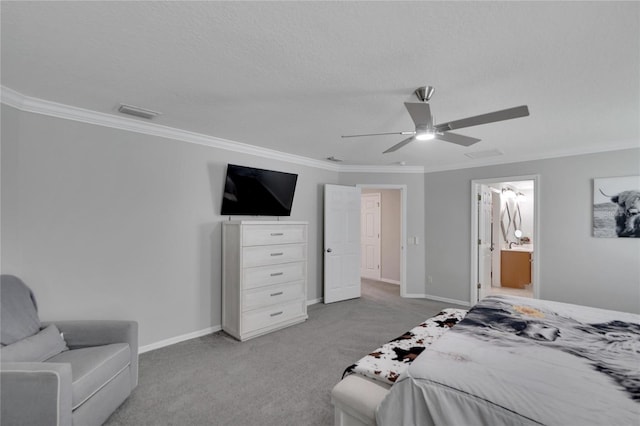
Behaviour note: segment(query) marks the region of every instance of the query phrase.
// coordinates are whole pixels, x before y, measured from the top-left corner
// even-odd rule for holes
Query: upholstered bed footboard
[[[333,389],[331,393],[331,400],[334,407],[335,426],[351,426],[376,425],[376,410],[379,405],[387,394],[391,386],[368,378],[360,375],[349,375],[337,384]]]

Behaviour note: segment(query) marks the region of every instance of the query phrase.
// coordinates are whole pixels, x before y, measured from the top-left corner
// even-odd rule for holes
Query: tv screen
[[[297,174],[247,167],[238,165],[228,164],[221,211],[221,215],[247,215],[270,216],[290,216],[297,179]]]

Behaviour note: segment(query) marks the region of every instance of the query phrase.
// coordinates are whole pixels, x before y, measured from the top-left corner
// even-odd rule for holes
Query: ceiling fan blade
[[[402,141],[383,152],[383,154],[393,152],[401,148],[414,140],[414,139],[413,135],[412,137],[406,139]]]
[[[516,107],[484,114],[435,125],[435,129],[440,132],[443,131],[452,130],[494,122],[512,119],[527,116],[529,115],[529,111],[527,105]]]
[[[428,103],[412,103],[406,102],[404,104],[416,126],[425,126],[428,128],[432,128],[432,116],[430,111],[430,107]]]
[[[343,138],[360,137],[372,136],[383,135],[412,135],[416,133],[413,131],[404,131],[402,132],[394,132],[384,133],[364,134],[348,135],[344,135],[340,136]]]
[[[469,146],[474,144],[480,141],[480,139],[475,138],[449,132],[447,132],[440,134],[436,133],[435,138],[441,140],[452,143],[464,146]]]

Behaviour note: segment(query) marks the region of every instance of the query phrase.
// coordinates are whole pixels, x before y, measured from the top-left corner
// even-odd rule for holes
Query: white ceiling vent
[[[154,111],[134,106],[123,104],[121,104],[118,109],[119,112],[125,114],[147,119],[152,119],[162,114],[162,113]]]
[[[485,158],[503,155],[501,151],[497,149],[492,149],[494,150],[479,151],[467,153],[463,154],[466,156],[473,159]]]

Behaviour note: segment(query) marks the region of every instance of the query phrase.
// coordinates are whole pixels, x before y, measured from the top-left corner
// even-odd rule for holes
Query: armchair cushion
[[[117,376],[121,372],[131,364],[131,353],[129,345],[125,343],[116,343],[107,345],[69,350],[48,359],[46,363],[62,363],[71,365],[72,379],[72,409],[74,410],[78,407]]]
[[[56,326],[52,324],[38,333],[6,346],[0,348],[0,359],[4,362],[39,362],[44,361],[68,349],[66,344]]]
[[[2,326],[0,330],[0,342],[3,346],[11,344],[35,334],[39,331],[41,326],[37,311],[37,307],[35,297],[30,289],[17,277],[10,275],[1,275],[0,298],[0,322]]]
[[[133,321],[111,320],[86,320],[84,321],[56,321],[55,324],[63,334],[69,349],[78,349],[88,347],[99,346],[116,343],[128,343],[131,351],[131,369],[132,389],[136,387],[138,382],[138,323]]]

